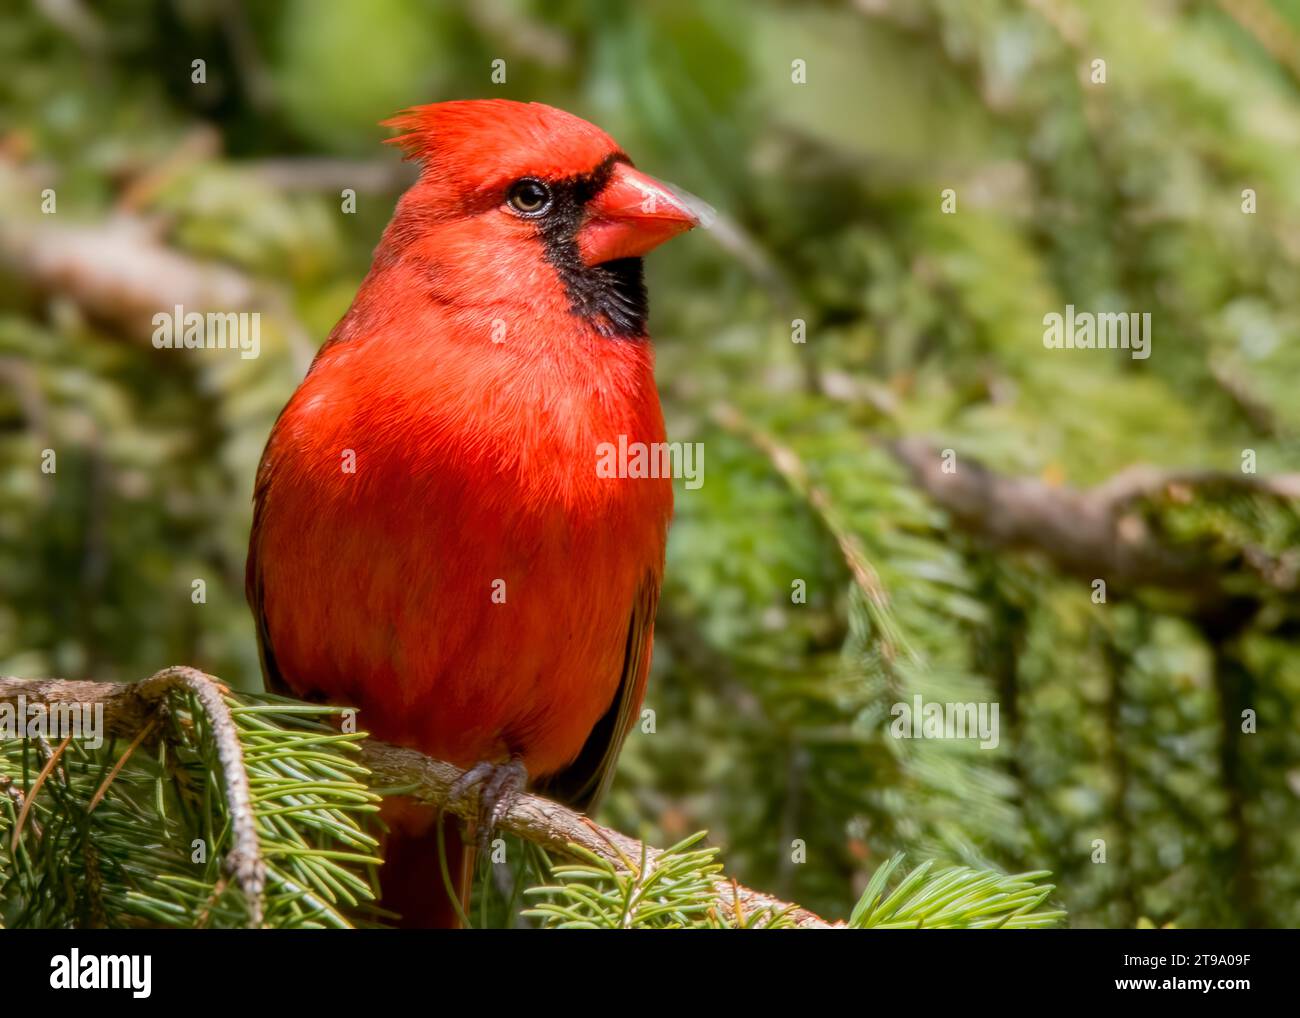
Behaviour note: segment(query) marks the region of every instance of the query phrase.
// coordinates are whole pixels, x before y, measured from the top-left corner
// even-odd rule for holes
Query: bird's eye
[[[534,179],[526,178],[515,183],[509,191],[507,202],[514,211],[526,216],[537,216],[548,210],[552,200],[551,190],[543,183]]]

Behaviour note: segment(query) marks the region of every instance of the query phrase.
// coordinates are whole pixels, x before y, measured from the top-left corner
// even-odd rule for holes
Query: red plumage
[[[696,221],[677,197],[634,170],[608,135],[584,121],[546,106],[493,101],[445,103],[411,110],[389,122],[407,132],[395,141],[424,163],[420,179],[401,199],[361,289],[274,426],[257,479],[247,579],[269,685],[292,693],[360,707],[359,724],[376,736],[464,766],[518,756],[534,781],[583,808],[597,799],[644,693],[672,494],[669,480],[599,477],[595,464],[601,443],[664,441],[650,345],[644,335],[638,254]],[[381,877],[385,901],[413,925],[447,920],[427,814],[389,806],[395,833]],[[551,204],[538,215],[526,210],[539,185]]]

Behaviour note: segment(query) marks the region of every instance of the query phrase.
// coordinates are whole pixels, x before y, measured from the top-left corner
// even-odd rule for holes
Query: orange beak
[[[672,237],[701,223],[703,210],[701,203],[624,163],[616,163],[610,181],[587,205],[587,218],[577,235],[578,250],[585,264],[594,265],[617,259],[640,256]]]

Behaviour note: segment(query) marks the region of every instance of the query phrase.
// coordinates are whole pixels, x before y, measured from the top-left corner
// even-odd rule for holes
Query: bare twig
[[[38,0],[35,6],[38,11],[69,36],[86,51],[98,54],[106,48],[109,37],[102,21],[79,0]]]
[[[1158,588],[1189,593],[1203,607],[1213,607],[1228,599],[1219,572],[1207,561],[1203,549],[1173,544],[1153,532],[1132,504],[1167,492],[1178,496],[1193,489],[1242,491],[1285,500],[1300,499],[1300,474],[1266,476],[1209,470],[1184,470],[1134,466],[1089,489],[1052,486],[1034,479],[1000,475],[966,458],[951,472],[945,472],[939,451],[921,438],[905,438],[886,443],[893,455],[907,467],[915,484],[951,514],[958,526],[997,545],[1040,552],[1067,574],[1087,579],[1102,578],[1118,588]],[[1283,574],[1255,568],[1261,581],[1280,588],[1288,586]]]
[[[1287,19],[1264,0],[1218,0],[1218,6],[1244,30],[1290,75],[1293,81],[1300,83],[1300,38]]]
[[[1202,469],[1170,469],[1136,464],[1122,471],[1091,490],[1090,495],[1115,511],[1135,501],[1157,496],[1164,492],[1182,488],[1203,490],[1235,491],[1268,496],[1281,500],[1300,500],[1300,474],[1261,475]]]
[[[257,290],[251,278],[225,265],[200,262],[163,244],[145,221],[131,216],[122,216],[94,226],[54,226],[42,223],[12,223],[0,228],[0,263],[7,263],[27,285],[40,292],[70,297],[87,317],[137,339],[147,340],[155,333],[154,316],[180,305],[191,309],[253,307],[257,302]]]
[[[35,293],[69,299],[87,319],[137,342],[150,342],[156,331],[155,315],[172,313],[177,306],[193,311],[265,310],[284,328],[287,344],[296,363],[304,371],[315,352],[315,342],[294,314],[287,293],[277,285],[260,282],[227,264],[199,259],[168,245],[159,235],[159,223],[127,210],[98,224],[57,226],[42,222],[0,222],[0,264]],[[147,192],[153,185],[147,176],[138,179],[122,198],[125,203],[139,201],[136,188]]]
[[[319,156],[271,158],[240,164],[242,169],[247,170],[272,187],[284,191],[315,191],[337,193],[348,187],[361,194],[389,194],[404,190],[416,181],[418,174],[414,165],[394,159],[349,159]]]
[[[1209,366],[1211,376],[1241,414],[1253,431],[1260,435],[1271,437],[1277,436],[1281,430],[1275,413],[1269,405],[1252,392],[1241,374],[1233,368],[1226,359],[1211,359]]]

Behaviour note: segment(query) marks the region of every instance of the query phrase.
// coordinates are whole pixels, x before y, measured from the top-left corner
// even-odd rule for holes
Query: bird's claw
[[[528,777],[526,767],[517,755],[504,762],[482,761],[463,773],[453,784],[447,800],[453,804],[468,800],[472,789],[476,790],[478,803],[477,820],[470,825],[476,835],[479,852],[486,852],[493,831],[515,800],[526,788]]]

